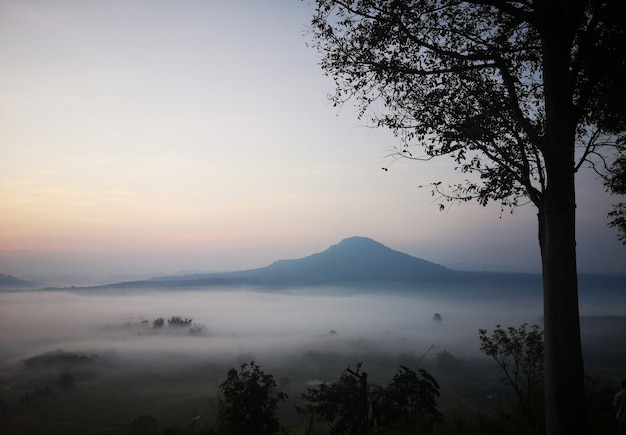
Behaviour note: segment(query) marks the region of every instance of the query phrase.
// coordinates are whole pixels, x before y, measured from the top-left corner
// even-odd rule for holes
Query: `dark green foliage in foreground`
[[[495,360],[504,373],[504,381],[513,388],[520,404],[522,413],[530,427],[538,427],[539,415],[542,403],[543,383],[544,345],[542,332],[537,325],[529,325],[525,323],[517,327],[510,327],[503,329],[501,325],[497,325],[491,335],[487,336],[487,330],[479,329],[480,347],[481,351]]]
[[[309,403],[303,408],[298,408],[299,412],[310,416],[308,433],[312,433],[317,421],[329,425],[329,434],[356,434],[385,433],[389,431],[400,431],[406,429],[413,433],[419,428],[425,431],[430,430],[435,422],[440,420],[441,416],[435,399],[439,396],[439,385],[429,373],[422,369],[414,371],[402,365],[386,387],[369,383],[367,373],[360,371],[360,362],[355,371],[348,367],[342,374],[336,383],[326,384],[311,388],[301,396]]]
[[[242,364],[239,371],[233,368],[229,370],[227,378],[219,387],[220,393],[218,415],[219,434],[254,434],[261,435],[277,433],[280,429],[280,424],[275,414],[278,402],[286,400],[287,395],[280,390],[273,376],[265,373],[253,362]]]
[[[435,399],[440,396],[438,383],[429,373],[422,369],[415,371],[401,365],[392,380],[384,390],[377,407],[381,422],[383,426],[392,426],[399,422],[406,421],[412,426],[428,426],[442,418]]]

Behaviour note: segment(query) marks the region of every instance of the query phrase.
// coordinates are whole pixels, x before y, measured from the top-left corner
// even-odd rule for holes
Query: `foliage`
[[[298,411],[311,417],[310,430],[316,421],[319,421],[330,424],[330,434],[358,434],[365,433],[369,424],[368,420],[369,406],[369,396],[373,393],[369,390],[372,388],[367,382],[363,383],[360,379],[344,371],[336,383],[324,384],[309,388],[307,393],[302,393],[302,398],[308,402],[305,408],[299,408]]]
[[[391,381],[382,392],[382,396],[378,401],[378,409],[376,413],[380,416],[380,425],[386,427],[396,425],[400,422],[406,422],[411,426],[428,428],[442,417],[438,409],[436,399],[440,396],[438,383],[429,373],[422,369],[415,371],[401,365]]]
[[[617,158],[610,168],[604,180],[604,183],[607,190],[613,194],[626,195],[626,153]],[[618,231],[618,237],[621,242],[626,245],[626,203],[622,202],[614,205],[612,211],[607,215],[611,219],[609,225],[616,228]]]
[[[516,328],[512,327],[504,329],[498,324],[489,337],[486,329],[479,329],[480,347],[481,351],[494,359],[504,372],[504,381],[513,388],[518,398],[523,413],[531,426],[536,424],[536,406],[543,388],[544,345],[542,332],[537,325],[529,325],[525,323]]]
[[[227,378],[219,387],[220,396],[219,401],[218,418],[219,432],[226,434],[256,434],[260,435],[277,433],[280,429],[279,422],[275,414],[278,403],[286,399],[287,395],[280,390],[272,375],[266,374],[252,361],[241,365],[240,372],[233,368],[229,370]]]
[[[182,317],[178,316],[174,316],[169,319],[168,320],[168,325],[175,326],[186,326],[190,324],[191,324],[192,320],[187,318],[183,319]]]
[[[317,422],[329,424],[329,434],[361,434],[376,433],[381,430],[398,429],[402,427],[422,428],[427,429],[441,417],[435,400],[439,395],[439,385],[429,373],[421,369],[414,371],[401,365],[391,381],[384,387],[370,383],[366,372],[360,372],[360,362],[354,372],[349,366],[341,375],[337,382],[309,388],[301,397],[309,403],[303,408],[298,408],[299,412],[310,416],[309,433]]]
[[[159,317],[159,318],[153,321],[152,324],[154,329],[158,329],[163,327],[165,320],[161,317]]]
[[[516,206],[523,196],[538,205],[547,186],[544,136],[546,132],[546,118],[552,115],[546,103],[546,86],[544,72],[544,24],[550,11],[536,12],[530,5],[473,1],[468,2],[426,1],[350,1],[318,0],[312,23],[314,45],[323,56],[320,65],[337,83],[333,101],[338,106],[352,98],[357,100],[359,116],[370,118],[374,126],[388,127],[403,140],[403,146],[392,154],[422,161],[447,154],[454,159],[458,171],[465,174],[477,173],[480,178],[451,186],[453,193],[445,193],[438,181],[431,186],[448,200],[477,200],[483,205],[492,200],[500,201],[504,206]],[[623,72],[626,55],[621,50],[624,25],[612,18],[624,10],[614,1],[579,3],[571,12],[579,27],[570,37],[574,48],[571,63],[573,117],[577,142],[582,148],[576,168],[588,161],[604,147],[616,145],[611,134],[624,132],[624,109]],[[422,146],[423,154],[415,154],[415,144]],[[593,45],[600,40],[607,44]]]

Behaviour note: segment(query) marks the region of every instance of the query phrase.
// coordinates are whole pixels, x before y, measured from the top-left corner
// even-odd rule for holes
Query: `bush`
[[[240,372],[233,368],[228,371],[227,379],[219,386],[218,417],[219,433],[228,434],[244,434],[267,435],[277,433],[281,428],[275,413],[278,403],[286,399],[287,395],[280,390],[272,375],[266,374],[253,362],[241,365]]]

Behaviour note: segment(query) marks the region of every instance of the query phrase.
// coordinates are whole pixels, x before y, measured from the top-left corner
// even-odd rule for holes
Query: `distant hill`
[[[11,275],[5,274],[0,273],[0,288],[18,288],[33,287],[37,285],[30,281],[25,280],[15,277]]]

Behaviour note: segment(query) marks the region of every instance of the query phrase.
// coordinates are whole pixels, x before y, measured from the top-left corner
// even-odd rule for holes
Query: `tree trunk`
[[[566,17],[567,8],[558,7],[551,12],[561,12],[552,18],[562,20],[571,26],[563,28],[548,22],[542,35],[544,44],[543,59],[544,86],[546,109],[546,129],[543,150],[546,171],[547,185],[539,211],[539,234],[543,273],[544,309],[545,370],[546,431],[548,435],[588,434],[584,386],[584,372],[580,334],[576,261],[575,216],[576,208],[574,178],[575,122],[572,99],[572,79],[569,74],[569,65],[572,34],[567,31],[575,27],[572,16]]]
[[[546,194],[543,210],[540,210],[541,255],[542,259],[544,298],[545,383],[546,421],[546,430],[548,435],[583,434],[588,433],[587,429],[584,384],[584,373],[580,335],[575,245],[575,224],[573,204],[567,199],[573,196],[559,193],[564,189],[552,185]]]

